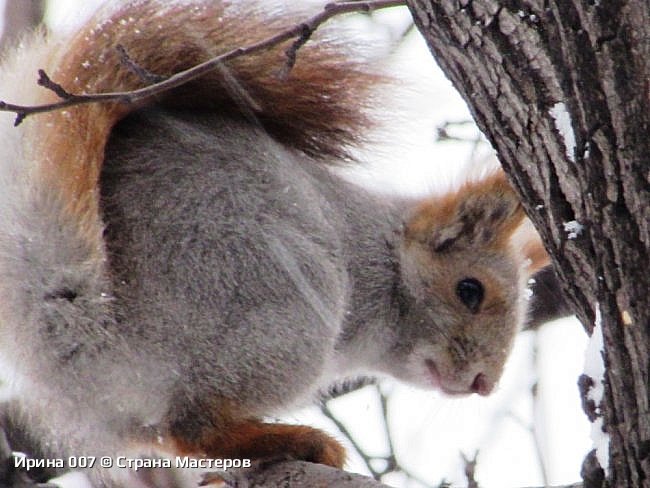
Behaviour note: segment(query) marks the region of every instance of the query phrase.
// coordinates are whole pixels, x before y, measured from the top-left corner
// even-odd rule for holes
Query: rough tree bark
[[[606,371],[604,399],[598,410],[611,441],[607,484],[618,487],[650,486],[650,285],[650,2],[646,0],[458,0],[408,0],[414,18],[440,65],[467,102],[479,126],[491,141],[551,254],[563,288],[584,326],[591,334],[598,309],[603,329]],[[601,485],[598,475],[585,471],[586,485]]]

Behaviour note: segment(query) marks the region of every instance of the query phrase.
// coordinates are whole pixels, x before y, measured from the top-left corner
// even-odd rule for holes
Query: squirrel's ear
[[[546,251],[540,238],[532,223],[528,220],[522,225],[518,227],[512,239],[518,249],[522,250],[523,254],[527,259],[526,267],[528,272],[531,276],[549,264],[550,264],[550,258]]]
[[[434,252],[439,253],[469,249],[490,248],[495,249],[507,246],[510,238],[523,221],[525,214],[517,196],[501,171],[479,181],[467,182],[458,190],[430,200],[421,205],[407,224],[405,234],[407,239],[425,243]]]
[[[550,258],[545,249],[540,239],[536,235],[536,238],[530,239],[523,247],[524,254],[528,260],[527,267],[528,272],[531,276],[545,267],[550,264]]]

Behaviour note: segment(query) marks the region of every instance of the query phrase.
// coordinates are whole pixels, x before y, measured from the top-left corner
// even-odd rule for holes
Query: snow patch
[[[563,223],[564,231],[567,232],[567,239],[575,239],[584,231],[584,226],[575,220]]]
[[[565,104],[562,102],[558,102],[549,110],[549,114],[554,120],[555,126],[562,137],[564,142],[567,157],[570,161],[575,162],[575,158],[576,140],[571,121],[571,118]]]
[[[588,398],[593,400],[598,406],[602,399],[603,395],[603,380],[605,372],[605,367],[603,359],[604,344],[601,325],[602,321],[600,307],[599,303],[595,310],[596,315],[595,319],[594,328],[587,347],[585,355],[585,361],[584,374],[590,377],[594,381],[594,385],[589,391]]]
[[[596,406],[596,413],[600,415],[600,405],[602,401],[604,393],[604,384],[605,366],[603,357],[604,351],[604,344],[602,330],[602,321],[600,305],[596,303],[594,328],[585,353],[585,359],[584,374],[590,377],[593,381],[593,385],[587,393],[587,398],[593,401]],[[603,429],[603,419],[601,415],[591,424],[591,437],[596,452],[596,456],[600,465],[604,470],[607,475],[608,471],[609,461],[609,436]]]

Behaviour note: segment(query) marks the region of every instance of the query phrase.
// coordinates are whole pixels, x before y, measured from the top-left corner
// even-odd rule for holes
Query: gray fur
[[[387,294],[395,274],[385,272],[391,261],[386,241],[400,222],[388,208],[378,212],[377,202],[329,173],[328,169],[275,143],[263,132],[246,123],[217,117],[153,112],[121,126],[109,147],[102,183],[109,257],[116,273],[116,295],[125,308],[123,313],[166,346],[158,351],[164,361],[179,361],[176,351],[188,342],[193,352],[179,368],[206,383],[200,391],[262,404],[267,414],[269,408],[285,406],[291,399],[282,385],[291,384],[295,401],[313,393],[314,385],[332,380],[320,376],[336,362],[336,339],[341,334],[344,315],[349,308],[369,308],[375,292]],[[355,305],[353,298],[359,281],[373,285]],[[374,282],[359,274],[377,274]],[[372,263],[383,255],[386,262]]]
[[[508,311],[495,319],[503,328],[483,337],[479,322],[440,295],[427,295],[431,281],[451,288],[464,272],[487,264],[448,253],[451,268],[420,269],[433,258],[406,250],[401,229],[413,203],[378,197],[332,174],[327,167],[279,144],[253,123],[220,115],[152,110],[131,116],[115,129],[109,142],[100,185],[107,261],[96,262],[54,195],[31,195],[32,209],[14,209],[22,224],[0,232],[1,314],[13,324],[2,328],[2,356],[16,366],[16,409],[43,444],[43,450],[54,454],[117,455],[134,439],[153,442],[179,424],[189,436],[211,422],[208,411],[224,399],[239,406],[241,415],[268,416],[309,398],[336,379],[360,373],[384,372],[427,386],[419,367],[432,355],[463,350],[443,365],[459,390],[467,393],[472,379],[491,365],[497,378],[517,327],[520,278],[511,264],[498,262],[507,271],[501,279]]]

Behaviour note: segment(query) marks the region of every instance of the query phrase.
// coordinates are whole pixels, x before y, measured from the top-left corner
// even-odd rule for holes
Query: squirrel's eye
[[[469,310],[473,314],[477,313],[484,297],[484,288],[482,283],[478,280],[474,278],[464,278],[457,283],[456,288],[456,294],[462,302]]]

